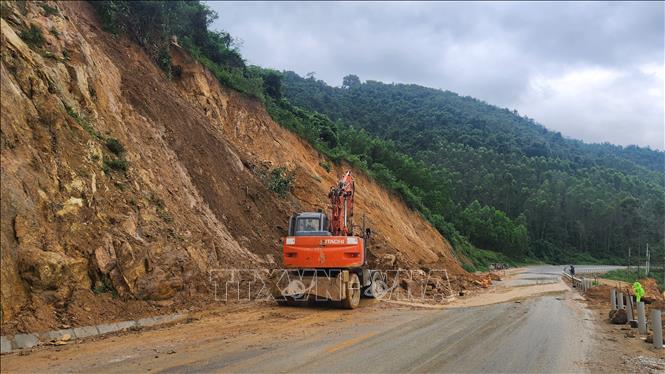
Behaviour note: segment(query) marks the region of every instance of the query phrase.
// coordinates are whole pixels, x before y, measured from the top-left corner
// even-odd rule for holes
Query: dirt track
[[[132,332],[110,338],[59,347],[41,348],[25,356],[14,354],[2,357],[2,372],[54,371],[59,372],[203,372],[218,371],[241,372],[494,372],[579,372],[618,369],[619,355],[605,356],[598,336],[602,330],[589,310],[581,302],[578,294],[564,287],[555,292],[543,290],[551,283],[561,287],[555,271],[547,267],[538,267],[516,274],[512,280],[472,299],[487,301],[489,305],[434,310],[365,301],[362,308],[352,311],[325,308],[281,308],[266,304],[248,304],[221,308],[202,315],[199,320],[154,331]],[[496,295],[510,295],[517,289],[522,290],[518,297],[496,303]],[[514,280],[525,280],[531,278],[532,285],[511,286]]]

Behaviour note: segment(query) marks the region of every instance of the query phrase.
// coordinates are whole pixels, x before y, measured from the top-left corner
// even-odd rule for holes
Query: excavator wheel
[[[371,274],[371,284],[364,289],[363,296],[370,298],[379,298],[383,297],[386,292],[386,285],[381,273],[377,271],[373,271]]]
[[[354,309],[359,305],[361,292],[360,282],[357,274],[352,273],[347,284],[346,296],[341,302],[342,307],[348,309]]]

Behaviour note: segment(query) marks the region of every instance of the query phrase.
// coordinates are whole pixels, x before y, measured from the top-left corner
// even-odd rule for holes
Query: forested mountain
[[[663,251],[663,222],[665,218],[665,153],[635,146],[623,147],[607,144],[589,144],[566,138],[511,110],[499,108],[469,97],[415,85],[389,84],[373,81],[361,82],[357,76],[345,76],[342,87],[332,87],[312,77],[303,78],[292,72],[280,72],[246,64],[230,34],[207,28],[216,16],[203,2],[182,2],[118,1],[92,2],[106,30],[137,40],[171,79],[179,80],[182,68],[172,64],[168,53],[171,35],[224,84],[261,101],[275,121],[304,138],[333,162],[345,161],[362,170],[394,192],[431,222],[453,245],[457,251],[481,267],[500,258],[495,252],[517,260],[536,258],[552,262],[593,261],[624,261],[629,248],[643,248],[647,242],[660,257]]]
[[[283,94],[290,104],[326,114],[335,124],[319,134],[319,138],[333,148],[339,146],[328,141],[333,139],[353,155],[380,179],[402,182],[414,196],[405,198],[427,209],[426,215],[435,215],[450,223],[476,246],[501,252],[514,257],[535,257],[551,261],[570,261],[586,254],[598,259],[624,260],[629,248],[643,248],[647,242],[661,254],[663,245],[665,152],[633,146],[625,147],[608,144],[590,144],[567,138],[511,110],[499,108],[469,97],[415,85],[389,84],[373,81],[361,82],[357,76],[346,76],[341,87],[333,87],[313,78],[303,78],[292,72],[283,75]],[[412,167],[407,168],[389,160],[399,153],[410,156]],[[381,147],[372,146],[377,142],[381,138]],[[384,151],[393,152],[393,156],[384,155]]]

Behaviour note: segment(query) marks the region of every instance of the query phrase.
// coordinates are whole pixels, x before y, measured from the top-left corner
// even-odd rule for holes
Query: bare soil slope
[[[41,331],[66,325],[82,325],[154,313],[204,300],[209,293],[206,274],[212,269],[234,267],[279,267],[279,238],[285,234],[288,216],[295,211],[327,208],[327,190],[345,169],[342,165],[327,173],[319,163],[326,160],[309,145],[271,120],[261,103],[220,85],[214,77],[177,45],[172,48],[174,64],[182,66],[183,76],[169,80],[136,44],[103,32],[87,2],[48,3],[60,11],[48,15],[39,2],[3,2],[1,29],[1,178],[1,269],[2,333]],[[464,277],[447,241],[417,213],[357,171],[357,219],[363,212],[376,235],[371,249],[373,261],[393,253],[398,267],[445,267],[453,275]],[[266,175],[275,167],[294,169],[296,177],[292,193],[282,199],[266,187]],[[29,28],[35,27],[43,34],[44,43],[27,38]],[[125,151],[114,148],[109,139],[117,139]]]

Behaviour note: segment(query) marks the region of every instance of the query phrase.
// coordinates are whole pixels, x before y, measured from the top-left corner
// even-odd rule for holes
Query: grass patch
[[[35,25],[33,23],[27,30],[23,30],[20,34],[20,38],[27,44],[32,48],[41,48],[44,44],[45,40],[41,31],[42,30]]]
[[[66,112],[87,132],[92,136],[97,139],[101,139],[102,137],[96,130],[87,118],[83,116],[78,113],[71,107],[65,105]]]
[[[108,173],[112,171],[117,171],[126,172],[128,168],[128,163],[125,159],[119,158],[105,158],[104,161],[104,170],[107,174]]]
[[[646,273],[644,269],[640,269],[639,274],[636,268],[630,270],[626,269],[619,269],[610,271],[601,275],[601,278],[620,281],[632,283],[641,279],[647,278]],[[649,278],[653,278],[657,283],[662,292],[665,287],[663,276],[663,272],[659,269],[654,271],[650,271]]]

